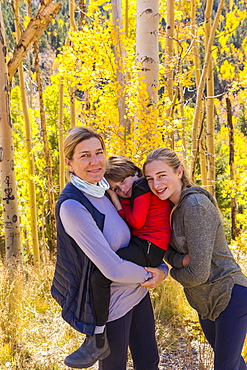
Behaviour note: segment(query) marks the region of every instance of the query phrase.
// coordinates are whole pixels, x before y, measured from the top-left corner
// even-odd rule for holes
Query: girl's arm
[[[169,245],[169,247],[167,251],[164,256],[166,261],[173,267],[179,269],[183,268],[184,267],[183,262],[183,258],[184,260],[185,255],[186,254],[175,251],[171,245]]]
[[[170,273],[172,277],[186,287],[193,287],[205,283],[208,279],[210,275],[212,257],[216,234],[221,222],[218,212],[213,204],[202,205],[198,204],[196,205],[187,207],[184,213],[183,224],[184,222],[184,230],[189,257],[189,264],[187,265],[185,260],[185,268],[172,268]]]

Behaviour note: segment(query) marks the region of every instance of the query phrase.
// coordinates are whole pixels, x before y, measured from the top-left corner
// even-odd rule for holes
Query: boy
[[[171,232],[169,220],[171,208],[170,202],[161,200],[150,191],[146,179],[142,175],[141,170],[131,161],[126,157],[119,155],[108,158],[105,176],[110,185],[108,192],[115,207],[131,229],[132,237],[128,246],[117,251],[117,254],[123,259],[131,261],[144,267],[158,267],[162,262],[165,252],[168,248]],[[94,306],[96,317],[96,326],[95,330],[97,347],[103,347],[105,339],[105,325],[107,321],[108,315],[110,295],[110,287],[111,281],[104,276],[97,268],[91,276],[91,282]]]

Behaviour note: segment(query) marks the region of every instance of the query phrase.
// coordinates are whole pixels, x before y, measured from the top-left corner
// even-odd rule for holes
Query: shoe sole
[[[69,367],[73,368],[80,369],[88,368],[95,364],[98,360],[102,360],[109,356],[110,352],[110,348],[108,348],[100,357],[93,362],[87,364],[79,365],[80,364],[76,365],[70,364],[65,358],[64,363],[64,364]]]

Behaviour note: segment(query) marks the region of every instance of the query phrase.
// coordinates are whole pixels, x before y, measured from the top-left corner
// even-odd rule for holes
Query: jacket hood
[[[176,208],[179,207],[184,198],[186,197],[190,194],[194,194],[198,193],[203,194],[208,197],[208,198],[214,205],[217,209],[217,203],[215,199],[208,191],[201,187],[197,186],[192,186],[192,187],[184,189],[181,194],[181,197],[178,203]]]

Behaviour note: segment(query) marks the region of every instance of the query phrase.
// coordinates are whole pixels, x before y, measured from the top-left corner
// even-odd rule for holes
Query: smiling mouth
[[[156,191],[157,194],[161,194],[165,192],[167,189],[168,188],[163,188],[165,189],[157,190]]]
[[[101,168],[98,169],[90,170],[87,172],[93,173],[97,173],[101,172]]]

